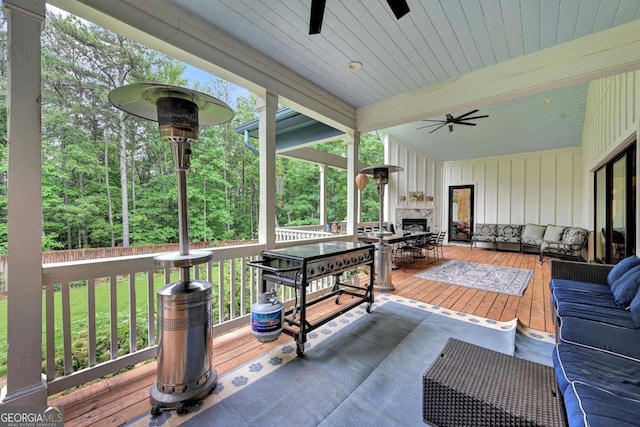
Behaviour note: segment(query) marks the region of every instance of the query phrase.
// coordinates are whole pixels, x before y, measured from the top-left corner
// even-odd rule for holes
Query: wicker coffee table
[[[424,391],[423,408],[423,418],[425,423],[441,427],[452,426],[565,426],[564,408],[552,368],[450,338],[437,358],[423,376]]]

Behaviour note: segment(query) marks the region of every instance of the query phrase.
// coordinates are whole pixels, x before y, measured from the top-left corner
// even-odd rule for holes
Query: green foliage
[[[158,244],[178,242],[176,177],[169,143],[160,139],[156,123],[125,114],[111,105],[106,95],[115,87],[138,82],[158,82],[186,87],[183,64],[125,38],[69,15],[63,16],[48,12],[42,39],[42,160],[43,250]],[[235,119],[222,125],[201,127],[199,140],[193,144],[192,164],[188,176],[189,238],[193,241],[210,241],[232,239],[251,239],[257,237],[260,181],[259,176],[259,158],[244,146],[243,137],[235,132],[235,127],[256,117],[255,96],[233,97],[231,84],[213,77],[207,82],[195,83],[194,88],[214,96],[234,107]],[[279,157],[277,167],[284,177],[284,192],[277,200],[277,221],[280,226],[320,224],[319,165]],[[7,253],[6,176],[7,167],[6,102],[6,35],[0,26],[0,253]],[[330,169],[327,174],[328,190],[327,210],[328,220],[342,220],[346,217],[347,182],[346,171]],[[361,135],[360,160],[369,164],[382,163],[382,145],[375,135]],[[377,220],[378,204],[375,187],[369,185],[363,193],[363,221]],[[346,155],[346,142],[338,140],[313,147],[338,155]]]

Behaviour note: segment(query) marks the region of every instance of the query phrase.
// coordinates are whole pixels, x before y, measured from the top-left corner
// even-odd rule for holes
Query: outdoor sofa
[[[496,224],[476,223],[470,242],[471,248],[479,242],[490,243],[494,250],[498,249],[500,244],[510,244],[517,245],[521,253],[528,248],[532,248],[539,252],[542,263],[545,255],[567,257],[577,260],[581,260],[581,253],[588,240],[588,231],[579,227],[571,227],[554,225],[550,224],[545,226],[529,223],[525,225],[511,224]]]
[[[569,426],[637,426],[640,422],[640,292],[640,259],[633,255],[614,265],[555,260],[551,260],[551,301],[554,319],[556,323],[556,344],[552,357],[558,388],[562,394]]]

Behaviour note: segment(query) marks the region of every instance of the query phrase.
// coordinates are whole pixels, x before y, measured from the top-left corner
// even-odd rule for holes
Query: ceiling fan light
[[[347,68],[351,71],[352,71],[356,72],[361,70],[363,66],[363,65],[361,62],[357,61],[352,61],[347,64]]]

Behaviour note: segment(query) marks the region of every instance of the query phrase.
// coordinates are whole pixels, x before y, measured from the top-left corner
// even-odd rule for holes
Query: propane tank
[[[283,322],[284,318],[283,309],[283,304],[277,299],[277,289],[273,288],[270,292],[259,293],[258,302],[252,305],[251,318],[252,333],[256,339],[262,342],[268,342],[276,340],[279,336],[283,329]]]

